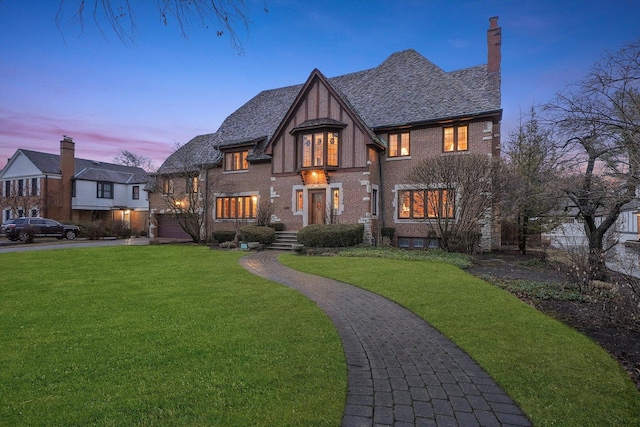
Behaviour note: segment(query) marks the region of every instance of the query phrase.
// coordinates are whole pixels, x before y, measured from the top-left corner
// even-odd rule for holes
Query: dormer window
[[[248,149],[243,151],[230,152],[225,153],[225,171],[235,171],[248,170],[249,164],[247,159],[248,155]]]
[[[331,131],[307,133],[301,135],[302,151],[302,168],[308,168],[323,167],[327,166],[334,167],[338,167],[339,137],[339,133]]]

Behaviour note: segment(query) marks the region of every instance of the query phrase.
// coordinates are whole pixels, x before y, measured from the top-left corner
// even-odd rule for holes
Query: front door
[[[319,191],[311,191],[309,192],[311,204],[309,208],[309,225],[314,224],[325,224],[325,201],[326,193],[324,189]]]

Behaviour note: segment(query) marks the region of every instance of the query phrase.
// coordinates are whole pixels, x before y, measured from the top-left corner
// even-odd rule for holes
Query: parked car
[[[0,236],[6,236],[6,231],[4,230],[8,229],[10,224],[14,224],[15,223],[15,219],[7,219],[0,227]]]
[[[51,219],[34,217],[23,217],[15,219],[11,224],[9,221],[2,226],[3,232],[8,239],[13,241],[18,240],[28,243],[32,242],[35,237],[55,237],[59,239],[65,238],[71,240],[75,239],[79,234],[79,228],[74,225],[65,225]]]

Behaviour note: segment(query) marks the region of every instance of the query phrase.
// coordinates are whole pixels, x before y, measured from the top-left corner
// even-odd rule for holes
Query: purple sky
[[[0,5],[0,169],[19,147],[57,154],[62,135],[70,135],[76,143],[76,157],[110,162],[123,149],[151,158],[157,168],[178,144],[182,144],[199,134],[215,132],[226,117],[260,91],[304,82],[315,67],[330,77],[375,67],[396,51],[412,48],[446,71],[486,63],[486,34],[490,16],[498,16],[503,36],[502,61],[503,137],[517,122],[521,111],[526,111],[534,103],[546,103],[567,84],[579,80],[601,56],[604,50],[613,51],[640,37],[640,2],[633,0],[585,1],[550,0],[496,1],[378,1],[246,0],[249,30],[238,29],[245,55],[235,52],[226,36],[216,37],[215,29],[191,28],[188,41],[182,38],[176,24],[163,25],[153,2],[133,0],[137,29],[134,45],[126,46],[107,27],[102,35],[88,14],[83,32],[77,24],[58,28],[55,21],[59,0],[1,0]],[[75,1],[64,2],[62,22],[71,23]]]

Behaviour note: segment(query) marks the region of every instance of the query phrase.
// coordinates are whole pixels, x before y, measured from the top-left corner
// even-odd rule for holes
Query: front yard
[[[2,269],[0,295],[0,425],[14,426],[93,425],[103,426],[128,425],[317,425],[334,426],[340,424],[346,391],[346,368],[342,348],[332,324],[315,305],[293,290],[267,282],[245,271],[236,262],[243,253],[214,251],[201,246],[181,246],[112,247],[0,254]]]

